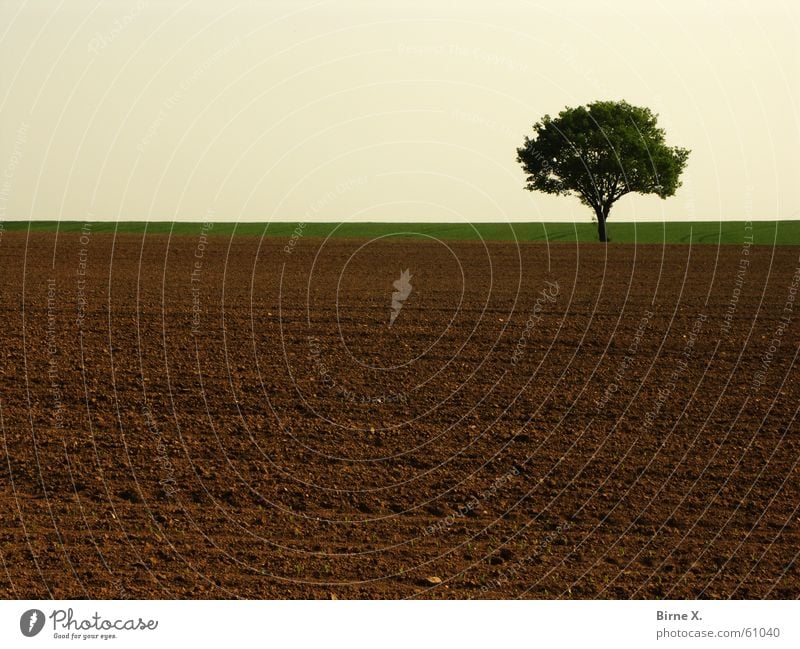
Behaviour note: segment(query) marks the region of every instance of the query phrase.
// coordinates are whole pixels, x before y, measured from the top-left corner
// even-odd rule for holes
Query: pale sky
[[[625,1],[425,0],[372,1],[66,0],[0,1],[0,219],[287,221],[313,220],[492,221],[590,221],[591,213],[575,199],[527,193],[515,150],[540,116],[597,99],[622,99],[653,108],[670,143],[692,149],[682,188],[670,199],[626,195],[611,213],[612,220],[800,219],[800,16],[796,2],[717,0]]]

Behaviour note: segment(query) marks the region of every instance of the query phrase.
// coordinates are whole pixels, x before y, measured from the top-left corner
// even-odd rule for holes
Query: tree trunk
[[[596,210],[596,213],[598,225],[598,231],[599,241],[604,243],[609,241],[607,236],[606,225],[606,220],[608,215],[609,209],[600,209]]]

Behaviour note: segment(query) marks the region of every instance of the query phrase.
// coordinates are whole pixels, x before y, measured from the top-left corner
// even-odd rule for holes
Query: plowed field
[[[0,336],[0,597],[19,598],[794,598],[800,595],[800,424],[798,250],[790,247],[531,244],[423,241],[384,237],[371,241],[241,237],[90,234],[5,232],[0,241]]]

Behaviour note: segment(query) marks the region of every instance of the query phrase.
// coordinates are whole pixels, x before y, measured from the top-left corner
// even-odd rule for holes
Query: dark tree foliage
[[[558,195],[575,195],[596,213],[600,241],[607,241],[606,221],[613,204],[627,193],[655,194],[663,198],[673,195],[680,185],[679,178],[687,162],[689,150],[665,145],[665,132],[657,126],[657,117],[647,108],[633,106],[624,101],[599,101],[575,108],[567,108],[552,119],[548,114],[533,126],[534,136],[525,138],[524,145],[517,150],[518,159],[527,175],[527,189]]]

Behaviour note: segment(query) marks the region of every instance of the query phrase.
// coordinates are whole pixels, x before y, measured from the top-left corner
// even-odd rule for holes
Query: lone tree
[[[664,131],[657,126],[656,116],[647,108],[633,106],[624,101],[597,101],[587,105],[563,110],[554,119],[547,115],[533,126],[534,138],[526,137],[523,146],[517,150],[519,161],[528,175],[526,189],[561,195],[575,194],[586,205],[595,211],[600,242],[607,242],[606,223],[612,205],[627,193],[656,194],[663,199],[674,194],[680,185],[679,178],[685,166],[690,150],[678,147],[668,147],[664,140]]]

